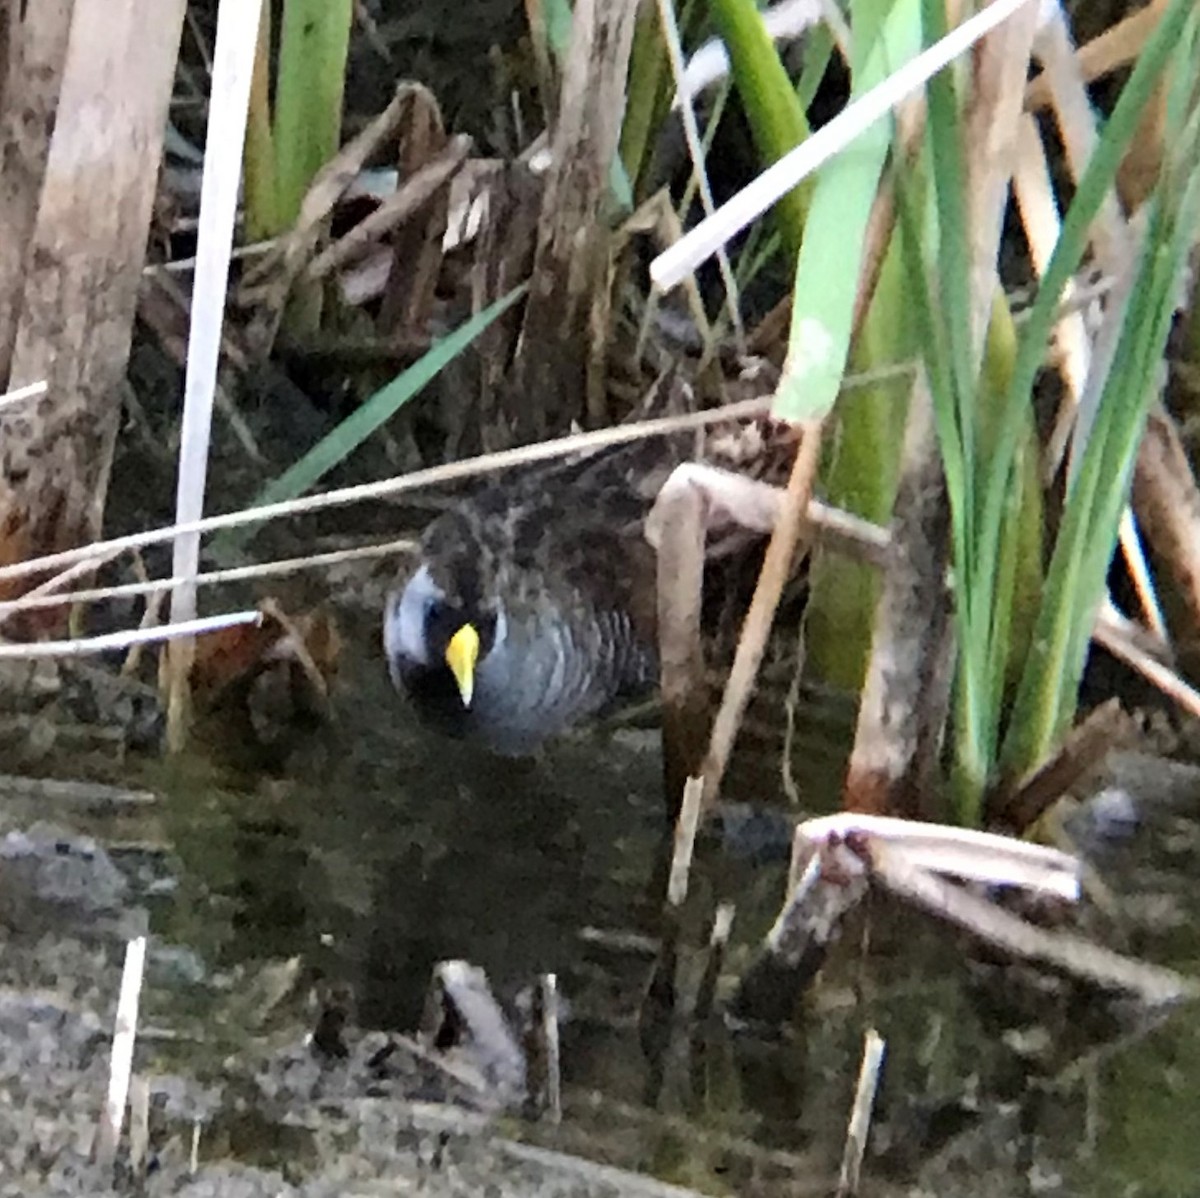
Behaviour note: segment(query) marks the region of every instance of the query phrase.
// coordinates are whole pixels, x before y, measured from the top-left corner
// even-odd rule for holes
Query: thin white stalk
[[[689,877],[702,804],[703,790],[703,780],[698,777],[689,777],[686,782],[674,833],[673,854],[669,873],[667,900],[672,908],[680,908],[686,900]]]
[[[542,978],[543,1007],[542,1034],[546,1059],[546,1084],[545,1103],[546,1117],[551,1124],[558,1125],[562,1122],[561,1056],[559,1026],[559,999],[556,973],[546,973]]]
[[[651,279],[662,291],[671,289],[798,184],[962,54],[1031,0],[995,0],[985,8],[847,107],[841,113],[774,164],[650,264]]]
[[[207,572],[196,575],[192,581],[197,587],[292,574],[305,570],[322,568],[346,562],[402,553],[415,548],[415,542],[409,538],[384,543]],[[12,614],[29,609],[55,607],[70,603],[89,603],[166,592],[186,583],[187,579],[171,577],[74,591],[23,596],[19,599],[0,603],[0,624]]]
[[[261,0],[223,1],[219,6],[204,169],[201,190],[200,219],[189,334],[175,523],[187,526],[203,516],[210,436],[230,261],[239,192],[250,86],[260,21]],[[176,577],[194,578],[199,564],[200,534],[194,531],[180,534],[175,541],[172,572]],[[170,612],[172,623],[182,624],[196,617],[196,586],[184,584],[173,591]],[[187,674],[187,648],[177,660],[173,655],[173,676],[177,681]],[[169,715],[177,725],[181,693],[172,685]]]
[[[0,567],[0,581],[66,566],[85,559],[108,558],[118,553],[170,540],[183,533],[207,533],[366,501],[387,498],[403,492],[461,480],[552,459],[730,421],[752,419],[768,413],[771,398],[743,400],[717,409],[630,423],[594,432],[574,434],[527,446],[487,454],[373,482],[136,533]]]
[[[196,269],[198,262],[198,256],[194,256],[158,263],[152,263],[145,266],[142,273],[144,277],[153,277],[157,275],[164,275],[188,273]],[[245,259],[264,255],[274,250],[278,244],[278,239],[272,238],[236,247],[231,252],[231,259]]]
[[[127,1103],[147,942],[144,935],[128,941],[119,995],[112,1047],[108,1092],[96,1147],[96,1158],[102,1164],[112,1161],[119,1142]]]
[[[885,1052],[885,1042],[874,1028],[868,1028],[865,1034],[863,1054],[851,1115],[848,1125],[838,1187],[836,1192],[837,1198],[847,1198],[858,1193],[861,1170],[866,1148],[873,1108]]]
[[[198,635],[238,625],[257,623],[262,619],[262,612],[252,610],[225,614],[147,628],[139,628],[90,637],[53,641],[42,641],[23,643],[0,643],[0,660],[78,657],[129,647],[133,645],[169,640],[179,637]]]
[[[685,66],[679,29],[672,0],[657,0],[661,26],[674,79],[680,94],[680,113],[694,176],[705,213],[711,216],[715,210],[715,202],[706,169],[704,148],[696,119],[692,95],[684,91]],[[744,350],[745,333],[739,309],[739,290],[723,245],[716,252],[719,269],[726,295],[726,304],[738,346]]]
[[[225,0],[219,5],[212,86],[202,184],[196,265],[189,334],[175,524],[186,526],[202,518],[211,423],[240,180],[250,86],[260,18],[261,0],[238,3]],[[198,532],[183,532],[175,539],[173,575],[185,577],[197,573],[200,538]],[[181,586],[173,593],[171,620],[186,621],[195,615],[195,589]]]

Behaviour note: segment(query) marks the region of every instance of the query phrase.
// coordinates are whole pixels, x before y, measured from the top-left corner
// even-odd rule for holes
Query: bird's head
[[[457,562],[423,561],[407,581],[388,597],[383,630],[385,651],[394,685],[407,687],[444,685],[452,679],[463,709],[469,709],[475,695],[477,670],[503,639],[505,622],[502,608],[480,569],[480,558]]]

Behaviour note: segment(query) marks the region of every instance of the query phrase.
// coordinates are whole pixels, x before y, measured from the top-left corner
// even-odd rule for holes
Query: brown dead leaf
[[[296,705],[309,710],[323,710],[328,702],[329,688],[337,670],[341,649],[341,637],[331,613],[321,608],[292,617],[275,598],[267,597],[258,604],[264,617],[260,625],[245,625],[216,631],[197,638],[191,680],[194,699],[198,707],[209,710],[223,703],[239,704],[267,673],[279,675],[280,693],[291,695]]]
[[[278,620],[268,617],[258,624],[241,625],[218,630],[198,636],[195,642],[195,653],[190,678],[194,699],[200,707],[210,706],[238,682],[247,679],[262,668],[266,655],[285,633]]]

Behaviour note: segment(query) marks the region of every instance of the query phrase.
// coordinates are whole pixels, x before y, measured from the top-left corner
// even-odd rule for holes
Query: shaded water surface
[[[865,1028],[876,1026],[888,1041],[888,1058],[865,1168],[866,1193],[1007,1194],[1192,1194],[1200,1188],[1200,1139],[1184,1131],[1200,1119],[1200,1027],[1189,1010],[1154,1020],[1130,1006],[992,959],[952,931],[879,900],[847,930],[791,1033],[766,1038],[720,1024],[697,1031],[679,1020],[658,1074],[648,1065],[635,1021],[650,969],[658,894],[649,890],[662,823],[655,738],[636,732],[572,739],[533,762],[496,761],[422,732],[366,652],[342,677],[333,725],[304,739],[273,778],[195,760],[149,779],[161,799],[147,825],[111,828],[114,859],[141,890],[163,955],[147,996],[148,1020],[177,1039],[156,1049],[163,1067],[215,1072],[242,1020],[249,1028],[276,976],[350,987],[357,1026],[412,1030],[435,962],[459,956],[485,968],[505,1002],[540,971],[556,971],[567,1008],[563,1052],[567,1118],[559,1131],[527,1126],[521,1135],[716,1193],[824,1193],[835,1178]],[[1135,826],[1077,826],[1112,890],[1120,919],[1096,921],[1114,946],[1200,973],[1200,912],[1194,886],[1200,837],[1200,789],[1192,772],[1130,758],[1122,782],[1142,791]],[[703,948],[717,899],[739,904],[726,974],[743,969],[782,898],[783,863],[760,842],[702,850],[689,902],[678,988],[685,1011],[703,967]],[[209,1158],[288,1159],[302,1174],[306,1152],[278,1124],[241,1109],[233,1136],[210,1113]],[[836,793],[842,743],[821,714],[797,756],[802,796],[817,809]],[[731,798],[779,801],[778,762],[750,757],[730,787]],[[312,1012],[299,999],[279,1017],[294,1038]]]

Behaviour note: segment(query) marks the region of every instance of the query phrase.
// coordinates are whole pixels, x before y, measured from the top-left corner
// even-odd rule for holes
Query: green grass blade
[[[1169,154],[1150,204],[1149,219],[1122,319],[1121,329],[1080,466],[1070,493],[1051,565],[1044,607],[1004,748],[1004,766],[1010,777],[1036,766],[1049,753],[1073,716],[1097,606],[1102,596],[1149,403],[1156,392],[1162,357],[1179,293],[1180,274],[1200,216],[1200,110],[1179,114],[1166,138]],[[1190,77],[1193,102],[1200,79],[1193,49],[1198,20],[1193,14],[1191,23],[1177,33],[1174,47],[1176,87],[1181,75]]]
[[[445,337],[435,342],[421,358],[391,382],[378,391],[320,441],[295,464],[265,487],[255,498],[250,506],[258,506],[290,499],[304,493],[414,397],[448,364],[457,357],[483,332],[526,294],[529,284],[522,284],[497,300]],[[235,552],[242,539],[235,533],[213,542],[213,554],[219,559],[223,553]]]
[[[1026,429],[1020,440],[1000,544],[1001,551],[994,577],[994,600],[985,669],[991,685],[991,708],[997,723],[1006,699],[1015,693],[1037,619],[1043,583],[1043,509],[1037,436],[1032,405],[1024,411]],[[1004,292],[997,286],[989,320],[979,392],[977,443],[984,448],[994,443],[994,425],[1002,398],[1007,393],[1017,349],[1016,330]],[[993,753],[998,730],[993,731]]]
[[[728,52],[732,74],[760,154],[767,164],[773,163],[805,139],[809,131],[806,115],[760,14],[753,0],[710,0],[710,14]],[[790,250],[797,253],[802,240],[811,186],[806,180],[780,200],[775,210],[775,217]]]
[[[313,176],[336,153],[340,142],[344,82],[353,8],[353,0],[284,0],[275,103],[275,146],[277,158],[279,217],[286,228],[294,222]]]
[[[631,50],[625,114],[621,131],[619,154],[627,175],[632,179],[638,200],[646,199],[644,182],[651,159],[655,133],[661,126],[668,108],[671,80],[657,4],[644,3],[638,12]]]
[[[797,265],[788,353],[772,412],[776,418],[796,423],[826,416],[837,398],[849,350],[854,305],[865,247],[867,225],[891,141],[892,122],[876,122],[819,172]],[[896,0],[861,63],[857,59],[857,27],[852,98],[865,93],[915,56],[922,49],[920,0]]]
[[[956,627],[958,640],[953,786],[958,818],[967,825],[977,823],[996,754],[1005,664],[1011,629],[1007,604],[1017,581],[1018,541],[1000,541],[990,554],[980,552],[979,501],[984,435],[994,421],[996,404],[986,415],[981,410],[980,366],[988,376],[1008,368],[1009,354],[996,338],[981,347],[973,343],[970,246],[963,117],[956,79],[965,67],[961,63],[931,78],[927,86],[928,116],[925,142],[932,184],[926,243],[936,281],[933,291],[941,367],[930,383],[951,511]],[[947,34],[945,6],[937,0],[923,0],[922,13],[927,43],[934,44]],[[1005,492],[1017,511],[1020,497]],[[998,602],[1006,604],[997,621]]]
[[[906,373],[857,387],[835,405],[821,476],[822,491],[830,503],[885,527],[891,522],[913,378]],[[806,670],[816,679],[853,694],[862,688],[869,656],[882,579],[877,570],[834,553],[818,553],[810,564],[808,600],[805,611]],[[920,340],[913,315],[901,241],[903,230],[896,230],[885,255],[873,299],[851,347],[848,369],[864,374],[888,364],[910,362],[920,354]]]
[[[1190,0],[1173,0],[1140,54],[1080,180],[1024,330],[1009,391],[1002,408],[995,445],[985,475],[977,551],[980,562],[995,561],[1007,492],[1011,484],[1012,466],[1023,425],[1023,411],[1029,405],[1063,289],[1082,258],[1090,228],[1113,182],[1118,166],[1170,56],[1179,41],[1193,5]]]
[[[1064,673],[1070,673],[1072,685],[1078,679],[1069,662],[1073,640],[1072,598],[1080,595],[1085,587],[1083,563],[1088,525],[1088,515],[1099,481],[1099,456],[1092,443],[1077,474],[1072,498],[1066,507],[1047,576],[1043,603],[999,759],[1006,777],[1021,777],[1044,758],[1060,731],[1061,698],[1065,688]]]
[[[964,511],[972,525],[965,543],[968,553],[974,544],[975,497],[974,492],[977,357],[971,343],[971,265],[967,228],[967,175],[963,155],[963,131],[954,66],[932,77],[927,86],[928,108],[927,141],[930,148],[937,213],[938,304],[950,316],[945,322],[957,425],[966,463]],[[940,0],[922,0],[922,14],[930,45],[947,35],[945,4]],[[974,563],[968,558],[955,564],[969,581],[970,594],[987,607],[988,595],[977,591]]]
[[[968,506],[968,472],[977,468],[975,460],[967,456],[947,325],[957,314],[947,313],[931,276],[939,270],[935,195],[926,196],[921,216],[905,169],[897,169],[897,202],[905,249],[908,296],[918,323],[921,351],[932,405],[951,512],[951,532],[954,569],[955,622],[958,635],[958,665],[955,694],[953,791],[960,821],[975,823],[993,759],[996,714],[992,707],[986,631],[989,613],[978,604],[969,573],[961,564],[970,562],[971,511]],[[923,160],[932,161],[932,152],[927,143]]]
[[[802,109],[806,112],[824,78],[834,47],[833,36],[827,23],[821,22],[807,31],[803,48],[801,68],[796,89],[797,97]]]
[[[943,322],[939,319],[935,289],[930,279],[923,251],[922,222],[917,211],[915,190],[904,166],[896,168],[897,210],[912,316],[917,325],[926,375],[933,403],[943,457],[943,464],[952,510],[958,504],[966,489],[963,476],[967,466],[955,416],[952,376]],[[958,513],[953,520],[956,554],[962,550],[959,541],[966,524]],[[956,574],[956,590],[961,584]]]

